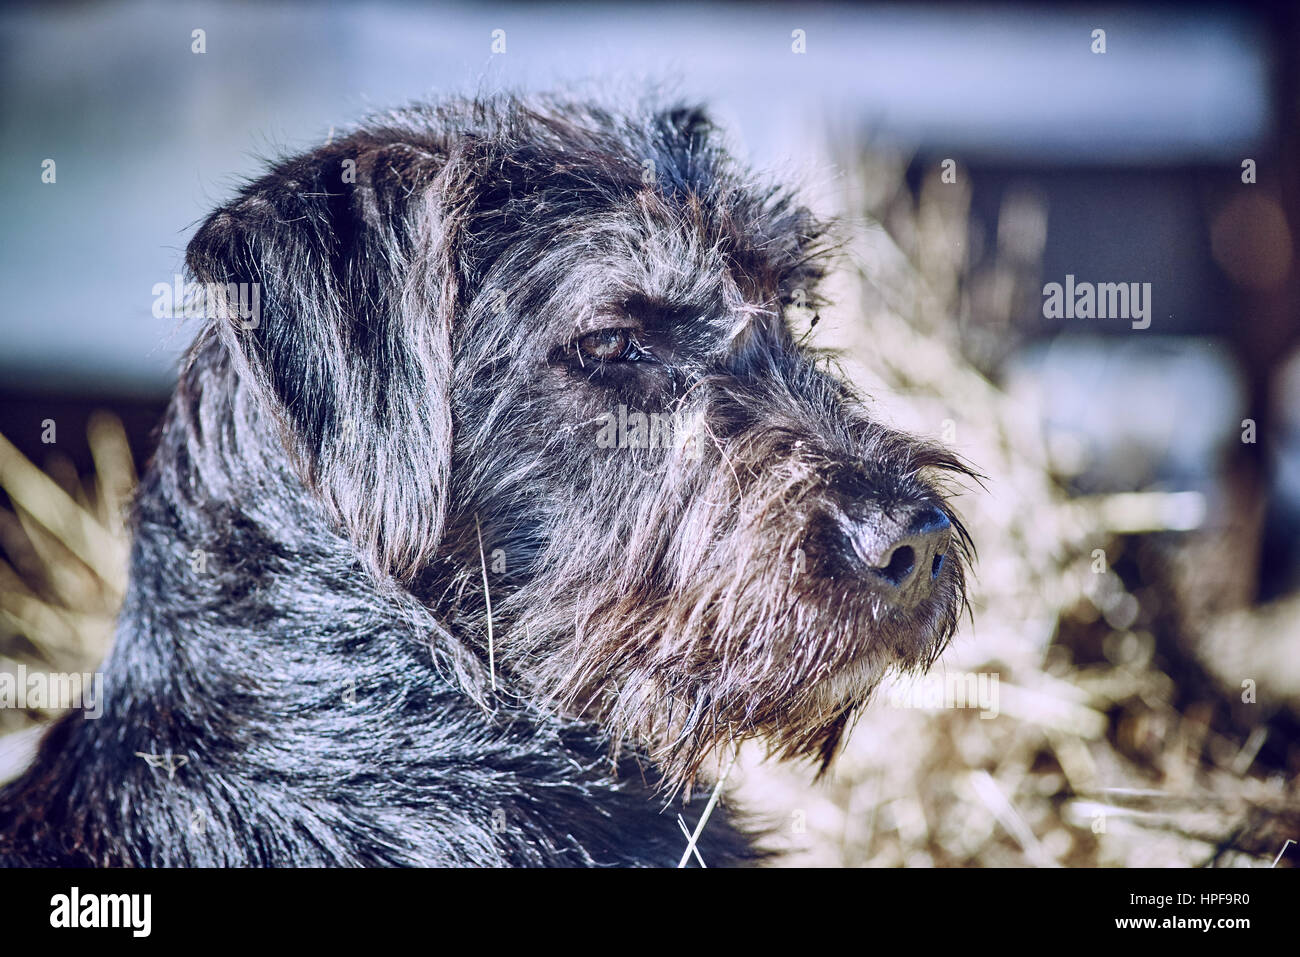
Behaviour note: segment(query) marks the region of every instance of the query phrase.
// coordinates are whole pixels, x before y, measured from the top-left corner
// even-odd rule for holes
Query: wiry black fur
[[[274,169],[201,225],[187,257],[197,281],[261,283],[263,310],[256,329],[213,317],[193,346],[136,503],[130,587],[107,672],[104,718],[65,717],[46,737],[33,770],[0,793],[0,859],[12,864],[544,864],[675,865],[686,843],[665,798],[732,743],[758,735],[782,755],[828,758],[883,667],[925,667],[950,636],[963,600],[964,531],[931,598],[901,614],[842,568],[829,527],[844,510],[932,504],[956,522],[931,473],[962,467],[945,451],[870,422],[845,386],[790,337],[783,311],[799,290],[811,298],[822,271],[823,227],[779,190],[756,188],[727,158],[702,112],[677,108],[627,117],[582,104],[497,98],[402,111]],[[616,407],[680,413],[700,426],[697,447],[600,449],[593,422]],[[752,841],[718,811],[698,845],[710,866],[755,859]],[[642,361],[593,361],[574,345],[592,330],[634,326]],[[138,755],[184,756],[172,776]]]

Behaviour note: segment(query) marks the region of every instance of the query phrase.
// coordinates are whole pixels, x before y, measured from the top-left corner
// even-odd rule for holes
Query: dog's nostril
[[[943,511],[933,506],[927,506],[919,511],[912,520],[908,528],[908,533],[924,535],[940,532],[951,527],[951,521]]]
[[[838,529],[840,548],[848,567],[868,579],[869,587],[892,609],[909,610],[928,599],[940,584],[952,538],[952,521],[942,509],[926,504],[916,506],[903,505],[876,511],[865,507],[858,514],[850,513],[840,520]]]
[[[877,569],[877,573],[894,585],[899,585],[909,577],[915,565],[915,551],[911,546],[903,545],[894,550],[888,563],[882,568]]]

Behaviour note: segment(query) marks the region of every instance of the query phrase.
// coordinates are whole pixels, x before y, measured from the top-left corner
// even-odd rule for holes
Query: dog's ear
[[[744,182],[732,215],[744,222],[743,235],[754,240],[747,248],[733,248],[732,253],[751,274],[770,273],[785,302],[814,308],[826,302],[816,290],[829,269],[829,256],[839,243],[830,223],[822,220],[796,201],[794,194],[777,187],[756,191],[752,182]],[[655,112],[653,122],[659,140],[672,162],[670,167],[673,185],[684,183],[700,166],[710,170],[727,169],[729,162],[722,132],[703,106],[678,104]],[[739,181],[733,178],[729,185],[735,187]]]
[[[466,188],[464,168],[434,144],[361,134],[281,165],[204,221],[187,250],[187,264],[195,280],[205,284],[249,283],[261,311],[223,308],[213,322],[242,380],[253,388],[269,421],[278,422],[295,468],[375,573],[407,583],[430,560],[439,542],[444,519],[450,458],[451,324],[459,292],[453,268],[458,216]]]
[[[675,167],[681,170],[689,170],[693,162],[715,148],[716,127],[702,106],[675,105],[652,114],[656,132],[665,150],[673,159]]]
[[[659,112],[657,116],[657,122],[664,131],[669,132],[676,138],[687,140],[700,140],[707,137],[715,130],[715,125],[702,105],[675,105]]]

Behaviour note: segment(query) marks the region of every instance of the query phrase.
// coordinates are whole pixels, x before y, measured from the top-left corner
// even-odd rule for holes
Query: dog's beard
[[[853,575],[832,576],[816,555],[804,549],[809,522],[824,502],[818,459],[748,442],[741,455],[711,463],[661,462],[652,488],[640,504],[619,489],[630,507],[614,528],[587,528],[552,542],[534,578],[502,604],[501,615],[511,634],[501,644],[503,664],[529,685],[531,696],[566,714],[598,720],[618,743],[633,742],[656,764],[669,788],[690,784],[705,762],[749,739],[761,739],[774,757],[812,759],[825,770],[857,712],[887,670],[928,668],[949,640],[964,604],[964,539],[960,536],[932,594],[917,609],[898,614]],[[598,480],[593,495],[616,494]],[[611,469],[611,483],[624,474]]]
[[[601,639],[584,627],[575,634],[570,664],[547,691],[565,709],[597,715],[617,738],[632,738],[649,749],[649,755],[671,783],[689,783],[705,759],[753,737],[765,741],[770,753],[783,759],[809,757],[826,769],[854,715],[890,668],[922,669],[935,658],[956,625],[958,601],[931,611],[927,620],[881,621],[870,601],[837,595],[822,581],[810,588],[782,588],[773,582],[774,574],[758,574],[727,579],[720,574],[686,596],[666,597],[657,612],[637,614],[639,595],[628,594],[607,610],[628,623]],[[602,611],[592,621],[610,620]]]

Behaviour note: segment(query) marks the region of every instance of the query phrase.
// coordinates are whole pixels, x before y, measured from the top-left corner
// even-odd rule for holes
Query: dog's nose
[[[943,511],[932,505],[898,508],[887,514],[877,512],[866,517],[845,520],[844,531],[859,569],[896,607],[911,608],[929,596],[943,569],[951,540],[951,521]]]

